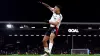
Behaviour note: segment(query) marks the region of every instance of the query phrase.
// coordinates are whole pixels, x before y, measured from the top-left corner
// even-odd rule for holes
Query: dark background
[[[51,19],[49,18],[53,15],[52,14],[47,8],[37,2],[40,0],[1,0],[0,3],[0,21],[34,21],[32,22],[38,21],[42,22],[46,19]],[[41,0],[44,2],[54,7],[54,5],[56,5],[57,4],[62,6],[62,12],[61,12],[64,18],[63,17],[63,22],[100,22],[99,17],[100,19],[100,8],[97,7],[100,7],[95,5],[100,5],[94,2],[96,1],[87,1],[83,0],[85,1],[77,0]],[[31,31],[27,30],[29,29],[21,30],[18,28],[23,25],[17,24],[19,25],[13,25],[17,27],[14,28],[14,30],[9,30],[5,29],[6,25],[7,24],[3,24],[1,25],[0,26],[0,48],[1,50],[5,50],[5,48],[6,48],[10,49],[6,45],[10,44],[14,44],[13,45],[15,49],[14,50],[16,50],[16,48],[19,48],[15,45],[17,45],[16,41],[18,40],[22,43],[20,43],[20,48],[18,49],[23,49],[23,51],[25,47],[26,49],[28,44],[29,46],[30,44],[31,48],[36,48],[40,46],[42,46],[42,39],[43,37],[42,36],[36,37],[38,36],[30,37],[31,36],[27,37],[23,36],[23,37],[18,36],[18,37],[13,36],[11,37],[7,36],[10,34],[16,34],[20,35],[20,33],[24,35],[27,34],[32,34],[36,35],[34,34],[42,35],[40,34],[45,34],[45,33],[48,29],[43,30],[41,27],[46,26],[48,25],[31,25],[33,26],[37,26],[35,27],[40,26],[38,27],[42,29],[35,28],[37,29],[34,30],[29,30]],[[94,28],[92,29],[97,29],[97,30],[91,31],[93,30],[87,31],[89,30],[84,31],[80,30],[83,34],[79,33],[82,35],[84,34],[88,35],[89,34],[93,36],[90,37],[86,36],[87,37],[82,36],[80,37],[78,36],[74,37],[74,48],[89,48],[91,50],[95,50],[97,47],[99,51],[97,52],[100,52],[100,44],[96,44],[99,43],[100,43],[100,36],[98,36],[94,37],[93,35],[95,34],[96,34],[100,35],[100,31],[98,30],[100,27],[98,24],[98,26],[96,25],[93,26],[87,25],[88,26],[84,25],[80,26],[81,25],[76,26],[78,25],[61,25],[62,28],[59,28],[64,30],[58,34],[64,35],[62,34],[68,35],[67,30],[67,28],[75,28],[79,27],[79,29],[88,29],[89,26],[92,27]],[[57,48],[61,48],[59,49],[65,48],[66,51],[67,49],[67,51],[71,49],[72,45],[71,44],[72,42],[71,41],[72,37],[70,36],[71,37],[65,36],[66,37],[60,36],[62,37],[57,37],[55,40],[55,42],[54,47]],[[28,25],[29,27],[31,26],[29,25]],[[65,41],[69,40],[68,41],[68,42]],[[17,28],[19,29],[16,29]]]
[[[40,1],[38,0],[3,0],[1,1],[0,2],[0,21],[44,21],[46,19],[50,19],[50,18],[52,14],[49,10],[42,5],[36,2]],[[62,6],[63,7],[62,12],[64,18],[63,21],[68,22],[100,22],[99,17],[100,19],[99,12],[100,8],[99,8],[95,6],[97,4],[93,1],[87,1],[83,0],[85,1],[77,0],[41,0],[44,2],[52,6],[56,5],[57,4]]]

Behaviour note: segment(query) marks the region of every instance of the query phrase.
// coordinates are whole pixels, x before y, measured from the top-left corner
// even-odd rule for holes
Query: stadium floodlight
[[[75,36],[77,35],[72,35]]]
[[[20,28],[24,28],[22,25]]]
[[[42,28],[46,28],[48,27],[44,27]]]
[[[27,33],[25,36],[29,36]]]
[[[91,37],[91,35],[87,35],[90,37]]]
[[[60,36],[62,35],[57,35]]]
[[[61,36],[65,36],[67,35],[63,35]]]
[[[85,37],[86,37],[86,35],[82,35]]]
[[[6,27],[9,28],[13,28],[13,25],[11,24],[7,24]]]
[[[92,27],[88,27],[88,29],[92,29]]]
[[[95,38],[97,35],[94,35]]]
[[[13,35],[8,35],[11,36]]]
[[[80,36],[82,35],[77,35]]]
[[[30,35],[33,36],[35,35]]]
[[[24,35],[19,35],[22,36]]]
[[[40,35],[35,35],[38,36]]]
[[[70,36],[72,35],[68,35],[66,36]]]
[[[43,34],[42,36],[44,36]]]
[[[32,27],[30,28],[34,28],[36,27]]]
[[[18,36],[16,33],[14,36]]]

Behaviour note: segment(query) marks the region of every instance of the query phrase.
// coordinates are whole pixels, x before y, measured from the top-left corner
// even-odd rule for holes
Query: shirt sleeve
[[[54,13],[54,8],[49,9]]]

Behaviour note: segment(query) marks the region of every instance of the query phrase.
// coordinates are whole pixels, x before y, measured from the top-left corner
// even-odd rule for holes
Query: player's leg
[[[47,41],[49,40],[49,36],[45,35],[42,41],[43,43],[45,53],[46,52],[49,50],[48,47]],[[48,54],[46,53],[42,55],[40,56],[48,56]]]
[[[51,53],[54,42],[54,38],[56,37],[55,33],[51,33],[49,41],[49,53]]]
[[[51,53],[54,42],[54,38],[57,36],[58,32],[58,28],[54,27],[56,28],[53,28],[50,35],[49,44],[49,53]]]
[[[46,32],[44,37],[42,41],[43,43],[45,54],[40,56],[47,56],[49,55],[45,52],[48,52],[49,48],[48,47],[47,41],[49,40],[51,31],[51,28],[48,28],[50,29]]]
[[[49,36],[45,35],[42,41],[43,42],[44,50],[44,51],[48,51],[48,46],[47,41],[49,40]]]
[[[49,43],[49,50],[46,50],[44,56],[50,56],[53,45],[54,41],[53,41],[56,35],[54,34],[56,33],[52,33],[50,34]]]

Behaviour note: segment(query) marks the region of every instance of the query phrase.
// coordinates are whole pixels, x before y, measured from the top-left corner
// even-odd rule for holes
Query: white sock
[[[53,46],[53,43],[49,43],[49,48],[50,54]]]
[[[44,51],[48,51],[48,47],[44,47]]]

